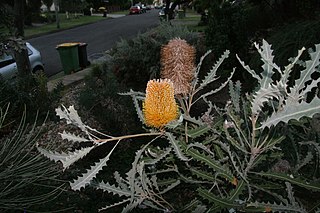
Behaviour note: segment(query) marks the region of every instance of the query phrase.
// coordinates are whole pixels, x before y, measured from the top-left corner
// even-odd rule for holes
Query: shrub
[[[17,114],[16,116],[21,116],[20,124],[16,129],[8,128],[9,122],[6,117],[10,112],[9,104],[6,104],[0,107],[0,180],[1,181],[0,188],[1,192],[0,199],[0,209],[3,211],[7,210],[14,211],[19,211],[27,210],[36,206],[47,202],[53,199],[61,193],[60,187],[65,184],[57,183],[56,178],[60,173],[57,167],[38,153],[35,149],[36,141],[41,130],[34,125],[33,126],[26,123],[26,111],[21,115],[17,111],[13,112]],[[56,184],[54,187],[51,185]],[[33,119],[36,120],[35,116]]]
[[[134,115],[135,113],[132,107],[133,106],[127,103],[132,101],[128,97],[120,96],[119,98],[118,92],[125,90],[122,86],[120,86],[112,72],[110,71],[108,63],[100,65],[95,65],[92,70],[90,77],[86,78],[85,87],[81,91],[79,98],[79,104],[88,110],[96,119],[102,127],[106,129],[111,133],[116,135],[120,135],[127,134],[132,131],[138,131],[138,127],[137,122]]]
[[[57,102],[61,95],[60,93],[62,88],[59,87],[51,93],[48,92],[47,85],[47,77],[43,74],[31,74],[23,77],[23,80],[18,76],[15,82],[9,81],[4,80],[0,78],[0,82],[1,86],[0,91],[0,101],[6,103],[10,103],[11,109],[10,113],[6,116],[8,120],[14,120],[18,121],[19,113],[24,111],[26,107],[28,111],[28,118],[33,118],[38,115],[42,119],[46,117],[48,112],[53,110],[57,105]]]
[[[122,205],[124,213],[138,207],[151,208],[161,211],[198,212],[213,211],[244,211],[265,212],[276,211],[307,212],[308,204],[319,206],[317,196],[320,190],[319,179],[319,153],[320,149],[317,137],[302,138],[294,137],[295,150],[291,153],[296,157],[294,163],[283,157],[284,151],[278,148],[286,140],[290,140],[292,133],[296,131],[302,117],[311,117],[320,111],[320,98],[316,96],[307,102],[305,97],[320,81],[311,79],[312,74],[320,64],[320,45],[316,45],[315,50],[310,50],[308,60],[304,63],[299,60],[304,50],[303,48],[289,65],[282,69],[273,60],[273,51],[267,42],[263,40],[262,45],[254,44],[264,64],[262,73],[258,74],[238,58],[241,64],[258,82],[256,89],[249,94],[242,94],[240,82],[233,83],[230,77],[216,89],[203,93],[202,90],[217,79],[217,71],[220,65],[229,55],[229,50],[225,52],[202,80],[198,78],[199,69],[204,58],[209,52],[202,57],[192,80],[188,81],[192,88],[188,94],[176,94],[174,99],[174,79],[154,80],[148,82],[146,93],[130,91],[124,94],[131,96],[140,121],[146,126],[146,132],[130,135],[100,137],[101,133],[82,123],[73,107],[61,107],[55,110],[60,118],[82,129],[86,136],[82,137],[66,132],[61,134],[64,139],[82,142],[90,141],[92,144],[67,155],[49,152],[43,149],[38,150],[52,160],[62,162],[65,169],[95,149],[99,149],[104,144],[109,144],[114,140],[113,148],[96,163],[70,183],[72,190],[79,190],[89,184],[96,188],[119,196],[119,202],[109,204],[99,210],[103,210]],[[109,160],[114,150],[122,140],[151,136],[150,142],[145,144],[137,151],[130,170],[123,176],[118,172],[114,173],[115,182],[93,181]],[[221,89],[229,83],[230,100],[224,108],[217,108],[208,97]],[[191,117],[190,111],[194,103],[203,100],[207,107],[202,117]],[[288,85],[288,79],[294,66],[302,66],[303,72],[293,85]],[[306,200],[305,192],[309,194],[309,189],[315,192],[315,200]],[[176,113],[176,100],[179,104],[180,111],[177,120],[172,120]],[[274,73],[279,73],[276,79],[272,79]],[[281,131],[286,128],[286,135]],[[184,51],[176,54],[184,55]]]
[[[162,23],[159,27],[144,34],[140,34],[133,39],[127,40],[122,40],[116,44],[110,53],[112,57],[111,62],[111,68],[119,82],[129,88],[142,91],[149,79],[158,78],[160,71],[160,52],[161,46],[167,43],[171,39],[177,37],[187,40],[191,44],[197,47],[198,46],[197,41],[198,35],[187,30],[187,28],[176,26],[172,26],[166,23]]]
[[[236,59],[234,54],[237,53],[243,57],[245,56],[248,51],[250,34],[247,24],[248,20],[247,16],[249,11],[245,11],[245,6],[242,4],[236,5],[232,5],[227,2],[220,5],[218,3],[212,4],[209,10],[209,23],[208,27],[206,31],[206,44],[208,48],[213,50],[215,55],[219,55],[224,52],[226,48],[230,50],[232,54],[231,62],[231,67],[235,65]]]

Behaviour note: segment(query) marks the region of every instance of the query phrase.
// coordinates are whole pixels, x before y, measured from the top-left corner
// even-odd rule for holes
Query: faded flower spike
[[[157,80],[150,80],[147,84],[145,101],[143,103],[143,111],[146,125],[157,128],[161,128],[178,117],[178,107],[176,102],[174,98],[174,88],[172,82],[168,79],[161,79]]]
[[[191,88],[191,83],[195,76],[195,48],[187,43],[186,41],[179,38],[177,38],[169,41],[167,45],[163,46],[161,50],[161,62],[162,66],[161,73],[161,77],[169,79],[174,83],[175,94],[186,94],[190,92]]]

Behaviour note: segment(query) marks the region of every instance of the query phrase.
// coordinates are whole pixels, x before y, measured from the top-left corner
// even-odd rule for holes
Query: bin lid
[[[64,43],[57,45],[57,48],[64,47],[73,47],[79,45],[79,43],[77,42],[70,42],[68,43]]]
[[[80,42],[77,44],[80,46],[86,46],[87,44],[88,43]]]

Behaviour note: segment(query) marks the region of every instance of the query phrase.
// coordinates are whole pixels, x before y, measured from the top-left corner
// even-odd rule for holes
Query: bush
[[[60,92],[62,88],[58,88],[51,93],[48,92],[47,85],[47,77],[43,74],[29,74],[31,75],[24,76],[23,79],[17,78],[15,82],[9,81],[4,80],[0,78],[0,86],[1,84],[0,93],[0,103],[10,103],[10,112],[7,116],[7,120],[18,121],[20,116],[19,113],[20,113],[27,109],[28,113],[27,121],[32,120],[39,115],[39,119],[44,119],[47,115],[48,112],[53,112],[61,95]]]
[[[92,70],[91,76],[87,78],[86,77],[85,86],[82,90],[79,97],[79,103],[89,111],[96,119],[103,128],[108,130],[111,134],[118,135],[127,134],[128,132],[141,130],[138,128],[136,117],[131,105],[129,104],[130,100],[128,97],[120,96],[120,98],[118,93],[125,90],[122,86],[120,86],[112,72],[111,73],[107,63],[102,65],[95,65]]]
[[[87,136],[80,137],[64,132],[63,137],[72,141],[91,141],[91,145],[61,158],[61,154],[40,150],[45,155],[53,160],[62,162],[65,169],[95,149],[101,149],[102,145],[113,142],[112,149],[103,156],[101,160],[70,182],[72,190],[80,190],[90,184],[97,189],[118,195],[119,202],[109,202],[99,210],[104,210],[117,206],[123,206],[123,213],[138,208],[151,208],[155,211],[200,212],[262,212],[281,211],[300,212],[315,211],[319,209],[319,202],[318,198],[320,190],[319,179],[319,128],[316,134],[306,134],[307,126],[303,117],[312,117],[320,111],[320,98],[316,96],[307,102],[306,97],[311,90],[317,87],[318,80],[312,80],[311,76],[317,69],[320,64],[320,44],[315,46],[315,50],[309,52],[307,61],[299,61],[304,49],[300,50],[294,61],[283,68],[274,63],[271,45],[262,40],[262,45],[255,44],[264,64],[262,74],[257,73],[238,59],[241,64],[257,81],[256,89],[247,94],[242,93],[240,82],[233,83],[229,78],[217,89],[203,93],[200,97],[196,98],[199,92],[217,79],[217,70],[222,62],[229,56],[228,50],[223,54],[201,82],[198,77],[201,61],[195,72],[195,77],[187,82],[192,88],[187,94],[172,94],[176,91],[173,83],[182,83],[173,79],[150,80],[147,85],[146,93],[129,91],[125,94],[131,96],[140,121],[145,125],[146,131],[136,134],[113,137],[107,134],[103,140],[97,136],[102,134],[82,123],[73,107],[56,109],[57,114],[69,124],[77,125]],[[92,181],[108,162],[115,149],[122,140],[144,137],[151,139],[149,143],[143,145],[135,154],[131,169],[124,176],[116,171],[112,182]],[[229,82],[230,101],[222,108],[218,108],[207,98],[222,89]],[[194,104],[202,99],[207,107],[202,117],[190,117],[190,111]],[[297,81],[292,85],[286,84],[294,66],[302,66],[303,71]],[[288,159],[283,155],[290,152],[278,148],[287,140],[291,141],[295,146]],[[177,114],[177,100],[179,104],[179,114],[173,121],[171,117]],[[309,198],[310,190],[313,190],[312,199]],[[179,76],[186,80],[186,76]],[[275,72],[280,75],[273,76]]]
[[[172,26],[166,23],[162,23],[159,27],[144,34],[139,34],[136,38],[128,40],[122,40],[111,50],[111,68],[119,82],[129,88],[141,91],[145,89],[146,82],[150,79],[157,78],[159,77],[160,69],[160,48],[171,39],[177,37],[187,40],[191,44],[200,48],[200,44],[198,44],[198,34],[189,32],[186,27]]]
[[[226,49],[230,50],[232,54],[238,53],[242,57],[246,56],[249,45],[249,38],[250,32],[248,31],[247,18],[248,13],[245,9],[244,5],[232,5],[228,2],[221,5],[214,3],[209,10],[209,23],[208,27],[206,31],[206,42],[208,49],[212,49],[215,55],[219,55],[223,53]],[[236,59],[234,55],[233,55],[230,62],[232,66],[236,63]]]

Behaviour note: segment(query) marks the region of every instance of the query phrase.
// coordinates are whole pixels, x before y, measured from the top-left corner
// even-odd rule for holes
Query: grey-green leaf
[[[301,103],[297,102],[289,102],[287,101],[282,110],[277,112],[275,112],[265,121],[264,121],[259,129],[265,129],[263,128],[274,126],[278,124],[279,122],[283,122],[287,123],[289,120],[293,119],[298,120],[302,117],[306,116],[307,117],[311,117],[315,114],[320,112],[320,99],[316,97],[309,103],[302,101]]]

